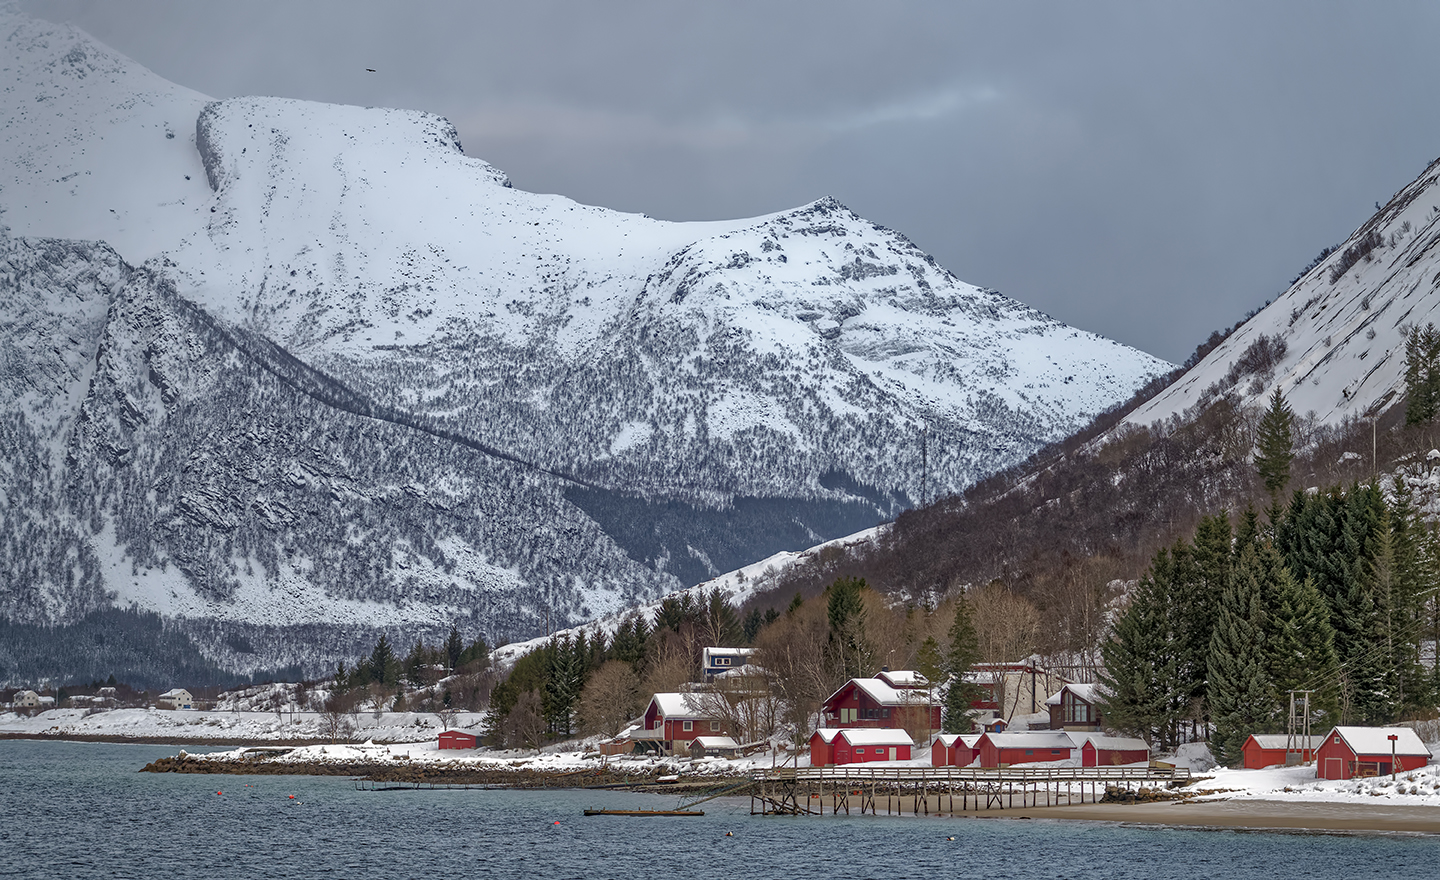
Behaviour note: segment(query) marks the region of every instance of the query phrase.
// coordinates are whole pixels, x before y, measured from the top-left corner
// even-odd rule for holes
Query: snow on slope
[[[1169,388],[1132,413],[1126,421],[1142,425],[1168,418],[1200,402],[1217,383],[1224,388],[1235,366],[1261,337],[1279,337],[1286,342],[1287,353],[1272,369],[1238,376],[1233,386],[1245,405],[1261,405],[1277,383],[1296,413],[1312,413],[1325,424],[1371,415],[1403,397],[1404,329],[1440,320],[1440,164],[1438,160],[1398,193],[1345,242]]]
[[[58,335],[40,319],[7,324],[5,393],[29,406],[14,429],[27,454],[62,464],[41,492],[12,468],[0,489],[33,496],[34,541],[9,540],[6,559],[26,557],[27,584],[0,590],[5,615],[58,622],[92,606],[97,594],[183,619],[251,623],[269,635],[290,624],[348,627],[443,622],[468,605],[467,635],[533,633],[549,608],[571,625],[789,547],[803,547],[889,517],[915,497],[959,488],[1066,434],[1164,369],[1164,363],[957,279],[900,235],[864,220],[831,198],[761,218],[676,224],[513,189],[501,171],[463,153],[450,123],[427,113],[249,97],[216,101],[167,82],[73,29],[35,21],[0,3],[0,203],[27,291],[26,315],[59,315],[69,307],[42,292],[65,272],[20,255],[89,248],[90,275],[118,278],[66,320],[77,332]],[[67,605],[67,583],[85,583],[86,601]],[[14,376],[50,376],[43,395]]]

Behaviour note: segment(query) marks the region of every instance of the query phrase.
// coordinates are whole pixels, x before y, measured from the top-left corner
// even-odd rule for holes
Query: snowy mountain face
[[[1371,416],[1404,398],[1405,329],[1440,321],[1440,168],[1438,159],[1345,241],[1316,264],[1287,291],[1250,320],[1173,385],[1131,414],[1127,422],[1144,425],[1171,417],[1228,391],[1237,394],[1243,406],[1262,406],[1277,384],[1296,413],[1312,413],[1321,424],[1337,424],[1347,419]]]
[[[225,668],[247,670],[352,655],[381,628],[408,637],[460,627],[496,641],[601,616],[772,554],[865,529],[918,499],[957,489],[1070,432],[1167,367],[1145,354],[1063,325],[1000,294],[960,282],[902,236],[864,220],[831,198],[762,218],[700,223],[665,222],[516,190],[496,168],[463,154],[452,126],[431,114],[261,98],[215,101],[164,81],[80,33],[0,8],[0,222],[0,344],[7,460],[0,464],[4,550],[0,618],[37,625],[64,624],[108,604],[161,614]]]

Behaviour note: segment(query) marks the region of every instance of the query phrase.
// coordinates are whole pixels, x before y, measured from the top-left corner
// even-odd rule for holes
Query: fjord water
[[[1440,862],[1440,838],[1390,835],[1322,835],[1151,828],[1079,822],[916,818],[769,818],[749,816],[748,799],[710,801],[702,818],[583,817],[586,807],[660,809],[676,807],[675,797],[594,791],[424,790],[361,792],[346,778],[138,774],[149,760],[176,753],[178,747],[0,740],[0,876],[79,878],[333,877],[626,878],[678,873],[731,880],[742,878],[1003,876],[1061,878],[1244,878],[1428,876]]]

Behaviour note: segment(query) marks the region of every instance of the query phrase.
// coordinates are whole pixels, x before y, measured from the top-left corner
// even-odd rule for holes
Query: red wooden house
[[[1251,734],[1242,746],[1243,764],[1244,769],[1260,769],[1287,763],[1287,736],[1283,734]],[[1308,741],[1296,736],[1296,752],[1301,763],[1308,762],[1314,759],[1315,752],[1323,738],[1319,736],[1311,736]]]
[[[828,728],[854,728],[915,729],[928,727],[932,730],[939,730],[941,723],[942,704],[927,684],[921,686],[896,688],[884,679],[876,677],[850,680],[825,700],[822,709],[823,725]]]
[[[1346,726],[1337,726],[1330,731],[1316,751],[1317,778],[1340,779],[1389,775],[1419,768],[1427,765],[1431,755],[1412,728],[1377,728]]]
[[[979,755],[976,745],[981,737],[978,735],[940,734],[932,744],[931,753],[932,766],[953,766],[962,767],[970,764]]]
[[[1016,733],[987,733],[981,736],[977,744],[979,766],[986,768],[1002,767],[1020,764],[1066,760],[1072,757],[1075,743],[1067,733],[1055,731],[1028,731]]]
[[[810,739],[810,762],[812,767],[820,767],[834,764],[834,741],[841,730],[834,728],[820,728],[813,733]]]
[[[719,735],[725,733],[723,722],[705,708],[703,695],[692,693],[660,693],[653,696],[645,711],[640,729],[629,734],[632,741],[650,744],[664,753],[679,754],[687,751],[692,740],[701,735]]]
[[[478,740],[476,735],[460,731],[447,730],[440,733],[438,739],[438,748],[442,750],[451,749],[473,749],[477,747]]]
[[[1081,747],[1082,767],[1103,767],[1142,763],[1148,763],[1150,755],[1148,743],[1138,738],[1092,735],[1087,738]]]

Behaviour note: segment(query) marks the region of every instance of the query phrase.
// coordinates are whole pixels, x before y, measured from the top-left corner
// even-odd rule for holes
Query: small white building
[[[37,692],[33,690],[24,690],[16,693],[13,698],[11,704],[12,708],[17,710],[38,708],[40,704],[40,698]]]
[[[158,708],[173,710],[190,710],[194,708],[192,695],[187,690],[180,688],[174,688],[160,695],[157,699]]]

